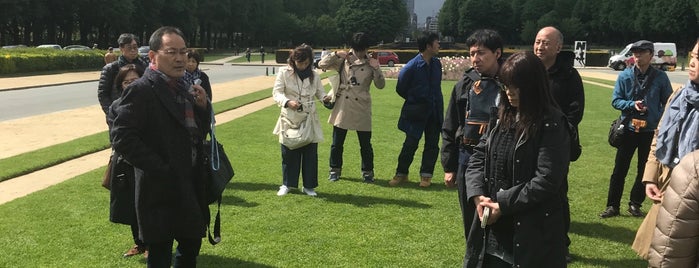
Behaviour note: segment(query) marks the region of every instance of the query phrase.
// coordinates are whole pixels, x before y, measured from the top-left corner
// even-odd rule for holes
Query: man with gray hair
[[[540,29],[536,36],[533,46],[534,53],[541,59],[548,72],[549,77],[550,89],[555,100],[567,118],[571,128],[577,135],[578,131],[578,125],[581,121],[583,116],[585,100],[583,85],[581,78],[577,70],[573,67],[574,53],[570,52],[561,52],[564,41],[563,35],[559,30],[554,27],[549,26]],[[570,214],[569,203],[566,203],[567,216],[566,219],[566,234],[569,230],[570,224]],[[582,151],[578,150],[576,155],[571,155],[571,161],[576,161]],[[566,187],[566,200],[567,196],[568,181],[567,176],[563,186]],[[571,261],[570,253],[566,255],[567,261]],[[567,244],[570,245],[570,239],[567,237]],[[577,148],[581,148],[578,144],[574,144]]]

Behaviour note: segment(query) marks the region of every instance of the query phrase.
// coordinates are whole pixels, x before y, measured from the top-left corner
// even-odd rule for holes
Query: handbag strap
[[[220,167],[220,157],[218,148],[217,144],[218,144],[215,133],[215,125],[216,123],[213,108],[211,104],[211,110],[210,117],[211,115],[210,132],[210,136],[211,140],[210,144],[211,148],[211,152],[210,161],[212,170],[217,171]],[[208,230],[208,240],[211,245],[215,245],[221,242],[221,226],[220,209],[221,205],[222,197],[219,197],[217,203],[217,213],[215,218],[214,227],[214,233],[212,238],[210,224]]]

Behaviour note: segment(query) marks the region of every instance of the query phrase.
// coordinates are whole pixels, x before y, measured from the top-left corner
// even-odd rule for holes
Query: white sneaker
[[[288,194],[290,190],[291,189],[286,186],[287,185],[283,185],[279,187],[279,191],[277,193],[278,196],[282,196],[287,194],[287,192]]]
[[[304,188],[306,187],[302,188],[302,191],[308,195],[311,196],[315,196],[313,197],[317,196],[317,193],[315,192],[313,188]]]

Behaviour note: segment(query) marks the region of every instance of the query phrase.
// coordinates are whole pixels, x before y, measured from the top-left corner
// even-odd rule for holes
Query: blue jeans
[[[201,246],[201,238],[194,239],[190,238],[185,238],[179,239],[175,238],[178,242],[174,264],[174,267],[196,267],[197,259]],[[167,242],[153,243],[149,243],[149,255],[147,261],[147,266],[150,268],[169,268],[172,261],[172,251],[173,241],[171,240]]]
[[[346,129],[339,128],[334,126],[333,129],[332,143],[330,153],[329,165],[332,170],[341,170],[343,165],[343,156],[344,144],[347,132]],[[373,162],[374,155],[371,140],[372,131],[357,131],[357,134],[360,146],[361,160],[361,171],[373,171],[374,167]]]
[[[645,187],[642,182],[642,178],[644,173],[646,162],[648,158],[650,147],[654,132],[642,132],[638,133],[632,132],[627,132],[624,137],[622,144],[617,150],[614,168],[610,180],[607,203],[607,206],[611,206],[618,209],[620,205],[620,201],[624,190],[625,178],[628,172],[635,151],[638,149],[637,168],[637,173],[630,195],[630,204],[641,206],[645,198]]]
[[[292,150],[281,144],[283,185],[293,188],[298,188],[299,177],[299,173],[302,172],[303,182],[303,187],[308,188],[316,188],[318,185],[318,164],[317,143],[312,143],[305,146]]]
[[[425,177],[432,177],[433,172],[439,153],[439,143],[441,127],[436,118],[431,117],[425,127],[424,133],[425,139],[420,170],[420,176]],[[420,139],[406,134],[406,137],[398,158],[398,165],[396,171],[396,175],[406,176],[409,172],[409,168],[412,162],[419,143]]]

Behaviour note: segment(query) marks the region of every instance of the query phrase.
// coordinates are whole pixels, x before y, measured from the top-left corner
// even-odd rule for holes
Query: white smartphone
[[[481,228],[486,228],[487,224],[490,214],[490,208],[488,207],[484,207],[483,212],[483,218],[481,222]]]

